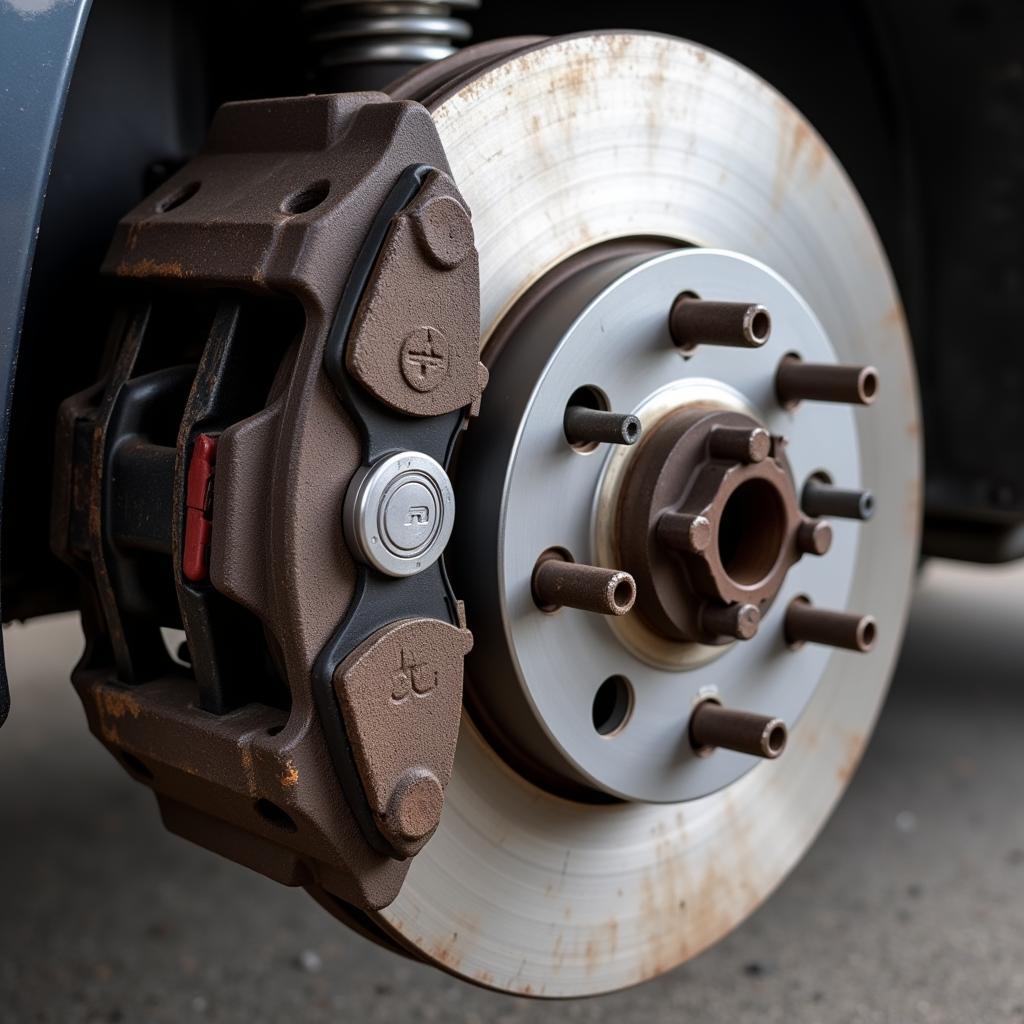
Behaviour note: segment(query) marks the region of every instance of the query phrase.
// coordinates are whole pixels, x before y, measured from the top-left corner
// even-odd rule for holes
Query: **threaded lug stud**
[[[804,513],[813,517],[825,516],[865,521],[873,517],[875,505],[873,494],[867,490],[844,489],[836,487],[816,476],[812,476],[805,483],[801,496],[801,507]]]
[[[629,612],[636,600],[636,586],[633,577],[626,572],[572,562],[558,556],[542,555],[535,568],[532,581],[534,601],[542,610],[552,611],[564,606],[600,614],[620,616]]]
[[[640,437],[642,431],[640,420],[634,415],[594,409],[579,405],[570,405],[566,410],[563,423],[564,433],[569,443],[575,445],[586,445],[602,443],[633,445]]]
[[[777,758],[785,748],[789,733],[784,722],[778,718],[727,708],[712,700],[704,700],[695,707],[690,717],[689,736],[693,748],[699,753],[707,753],[719,747],[767,759]]]
[[[777,400],[784,406],[790,407],[803,400],[863,405],[869,405],[874,402],[880,384],[877,370],[871,366],[861,366],[806,363],[794,356],[788,356],[782,359],[777,369],[775,381]]]
[[[689,293],[683,293],[674,301],[669,318],[670,331],[675,345],[688,352],[700,345],[709,345],[756,349],[765,344],[771,333],[771,319],[767,309],[759,304],[703,300]]]
[[[814,607],[807,598],[798,597],[791,602],[786,611],[784,625],[785,642],[794,647],[809,642],[864,653],[870,651],[876,640],[877,626],[873,616],[833,611]]]

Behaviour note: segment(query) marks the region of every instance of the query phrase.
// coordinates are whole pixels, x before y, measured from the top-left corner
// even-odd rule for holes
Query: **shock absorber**
[[[418,65],[447,57],[470,38],[470,25],[453,13],[477,8],[481,0],[305,0],[302,6],[310,54],[311,72],[317,88],[326,91],[380,88]]]

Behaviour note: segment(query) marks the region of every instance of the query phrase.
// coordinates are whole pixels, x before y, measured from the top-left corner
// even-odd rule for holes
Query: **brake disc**
[[[451,548],[478,647],[467,668],[469,700],[439,830],[414,860],[396,901],[371,915],[372,924],[414,955],[476,983],[519,994],[577,996],[613,990],[650,978],[696,955],[752,913],[807,849],[853,773],[884,696],[904,623],[918,544],[921,463],[915,377],[899,297],[871,222],[839,163],[803,117],[766,83],[732,61],[693,44],[657,35],[609,33],[538,42],[502,55],[467,52],[406,79],[396,95],[420,97],[429,107],[462,194],[470,205],[479,254],[484,357],[493,375],[480,421],[471,425],[454,474],[460,511]],[[531,601],[531,574],[543,548],[557,548],[577,561],[615,569],[634,527],[620,484],[672,420],[697,411],[771,433],[774,461],[800,488],[823,472],[864,502],[869,488],[877,510],[870,523],[836,519],[827,556],[795,555],[772,592],[758,595],[760,628],[747,643],[672,634],[569,608],[547,615]],[[684,288],[702,297],[762,303],[775,321],[769,340],[749,348],[673,347],[667,324],[673,297]],[[727,750],[693,750],[686,733],[691,710],[704,698],[786,719],[790,730],[785,756],[761,760]],[[809,362],[875,368],[857,387],[879,390],[871,408],[787,401],[776,370],[790,352]],[[571,447],[560,433],[568,395],[581,386],[611,410],[636,416],[645,431],[639,446]],[[802,600],[857,614],[844,645],[871,649],[861,655],[791,642]],[[741,525],[764,526],[765,506],[753,503]],[[718,550],[730,581],[742,585],[744,572]],[[607,679],[620,688],[597,712],[598,691]],[[771,502],[796,508],[780,489]]]

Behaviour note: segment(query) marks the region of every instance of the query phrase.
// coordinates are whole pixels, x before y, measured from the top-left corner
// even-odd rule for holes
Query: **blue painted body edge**
[[[4,239],[0,262],[0,477],[2,489],[17,361],[24,313],[40,220],[63,111],[91,0],[54,0],[47,6],[45,1],[0,0],[0,213],[0,239]],[[0,636],[0,726],[6,718],[10,705],[6,663]]]

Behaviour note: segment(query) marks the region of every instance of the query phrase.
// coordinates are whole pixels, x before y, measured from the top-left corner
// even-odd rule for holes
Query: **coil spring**
[[[453,15],[453,11],[478,8],[480,0],[307,0],[301,5],[307,24],[308,40],[318,73],[358,65],[412,66],[444,58],[455,52],[456,45],[467,41],[471,35],[470,25]]]

